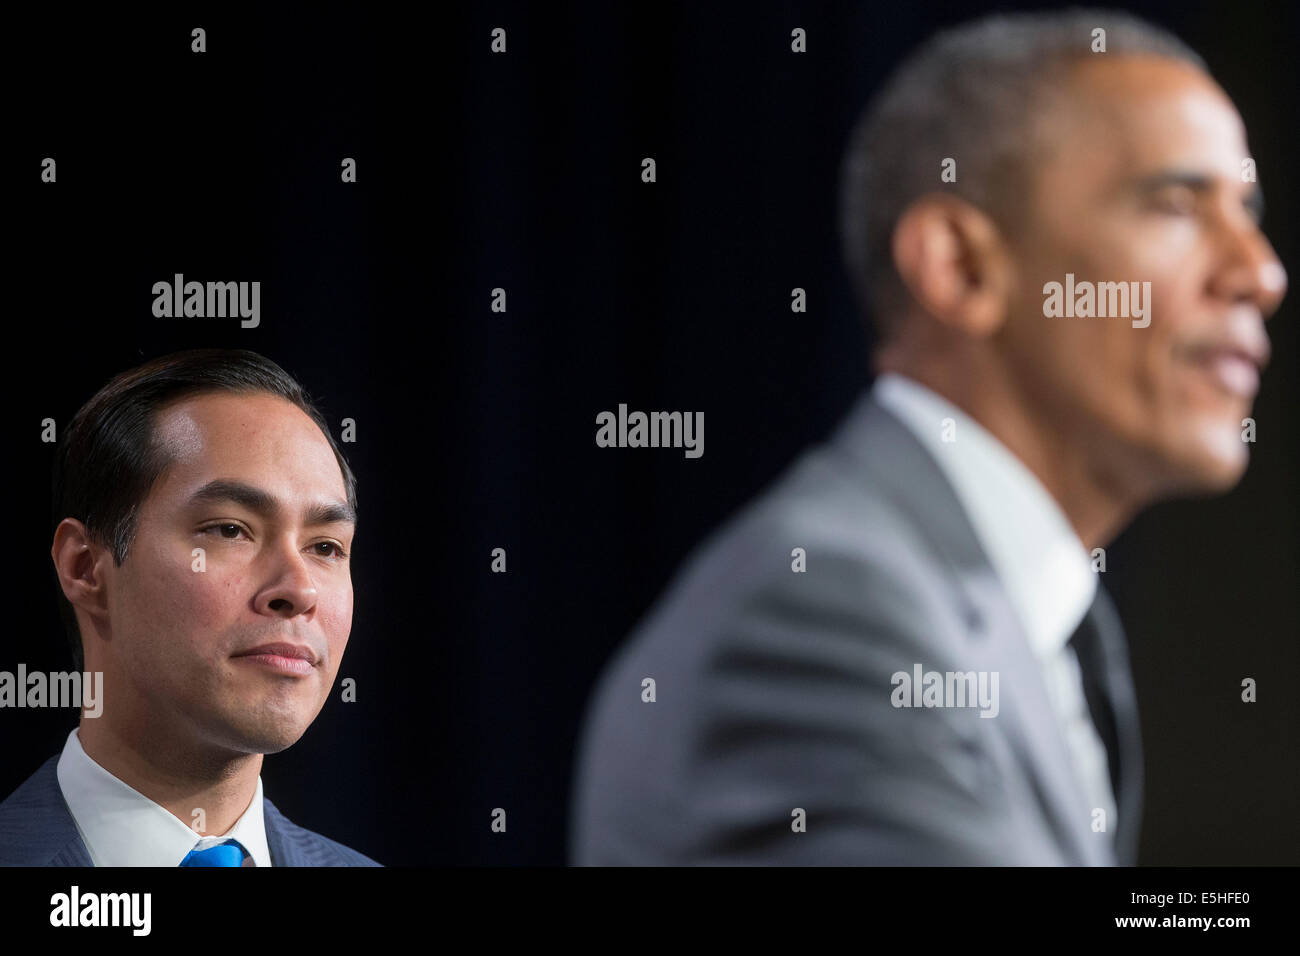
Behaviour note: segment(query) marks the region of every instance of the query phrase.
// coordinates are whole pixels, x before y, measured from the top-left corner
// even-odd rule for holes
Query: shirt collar
[[[1034,474],[994,436],[963,411],[925,386],[893,372],[880,375],[872,392],[876,400],[899,418],[927,449],[952,486],[1023,627],[1033,652],[1040,660],[1060,652],[1086,614],[1098,587],[1089,555],[1059,505]],[[945,419],[951,419],[953,440],[945,441]]]
[[[271,867],[263,814],[263,789],[260,774],[251,804],[227,833],[219,837],[200,837],[178,817],[108,772],[85,753],[75,727],[69,734],[56,769],[61,791],[95,866],[177,866],[192,849],[203,848],[234,838],[244,846],[258,867]]]

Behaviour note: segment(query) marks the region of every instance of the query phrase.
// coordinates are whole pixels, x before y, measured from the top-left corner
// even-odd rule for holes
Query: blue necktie
[[[184,867],[241,867],[247,852],[238,841],[232,839],[202,850],[197,849],[191,850],[178,866]]]

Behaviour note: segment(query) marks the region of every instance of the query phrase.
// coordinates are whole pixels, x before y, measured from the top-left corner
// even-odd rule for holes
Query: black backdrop
[[[439,8],[436,16],[319,5],[271,14],[209,4],[147,16],[28,13],[10,25],[10,145],[3,151],[11,253],[4,400],[12,426],[6,470],[11,531],[2,559],[10,613],[0,669],[67,670],[49,563],[48,483],[52,446],[40,443],[42,419],[61,425],[112,374],[154,354],[205,344],[255,348],[297,374],[334,423],[354,417],[361,520],[353,554],[356,617],[340,676],[357,679],[358,703],[333,698],[298,745],[265,761],[266,792],[289,817],[389,864],[562,864],[574,739],[594,676],[691,547],[836,421],[868,379],[868,335],[856,313],[835,242],[835,183],[846,134],[865,97],[909,48],[938,27],[993,8],[981,3],[913,3],[890,9],[833,3],[575,5],[489,3]],[[1142,863],[1300,863],[1297,549],[1296,292],[1270,324],[1276,354],[1255,409],[1260,433],[1246,481],[1223,499],[1165,504],[1147,513],[1109,549],[1107,579],[1129,630],[1148,761]],[[1296,14],[1286,5],[1146,3],[1130,8],[1174,28],[1202,53],[1243,112],[1270,207],[1265,227],[1296,282]],[[236,320],[154,319],[151,285],[179,271],[199,280],[261,280],[262,325],[242,330]],[[595,447],[595,414],[618,407],[705,411],[705,454]],[[60,746],[76,720],[70,711],[0,711],[0,794],[6,794]],[[1259,703],[1239,702],[1241,678],[1259,680]],[[808,289],[808,313],[790,313],[791,287]],[[58,184],[38,181],[43,157],[57,158]],[[508,573],[488,573],[492,548],[508,551]],[[789,52],[793,27],[807,29],[809,53]],[[358,183],[340,183],[341,158],[357,159]],[[189,52],[192,27],[206,28],[208,53]],[[657,159],[658,183],[640,182],[642,157]],[[490,53],[490,31],[507,30],[508,54]],[[507,833],[490,832],[492,808],[508,810]],[[490,310],[494,287],[507,290],[508,312]]]

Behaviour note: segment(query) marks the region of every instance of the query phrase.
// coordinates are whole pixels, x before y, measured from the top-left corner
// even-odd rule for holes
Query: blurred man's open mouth
[[[1252,399],[1258,391],[1260,382],[1259,366],[1252,359],[1237,351],[1225,349],[1213,349],[1193,354],[1190,358],[1209,375],[1216,385],[1222,390],[1240,398]]]
[[[1262,370],[1269,362],[1271,349],[1267,335],[1258,323],[1235,321],[1223,333],[1191,343],[1181,350],[1180,357],[1187,360],[1221,392],[1246,400],[1253,399],[1258,392]]]

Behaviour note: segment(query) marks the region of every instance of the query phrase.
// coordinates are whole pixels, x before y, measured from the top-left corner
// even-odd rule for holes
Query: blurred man
[[[53,556],[76,669],[102,674],[102,715],[84,713],[65,746],[0,805],[0,864],[107,866],[327,866],[378,865],[358,852],[290,823],[262,793],[262,757],[296,743],[322,709],[338,671],[351,628],[353,599],[349,560],[356,519],[355,479],[318,411],[295,381],[273,362],[248,351],[200,350],[165,356],[116,377],[78,411],[59,444]]]
[[[1144,768],[1125,635],[1094,571],[1094,558],[1141,508],[1165,497],[1225,492],[1241,478],[1249,455],[1242,433],[1270,349],[1263,324],[1284,295],[1285,273],[1259,228],[1260,201],[1241,118],[1195,54],[1174,37],[1123,14],[1074,12],[989,18],[934,37],[897,71],[859,123],[844,163],[842,231],[851,277],[878,327],[877,380],[828,442],[810,451],[697,552],[601,678],[580,748],[571,854],[578,863],[1014,864],[1106,865],[1135,863]]]

